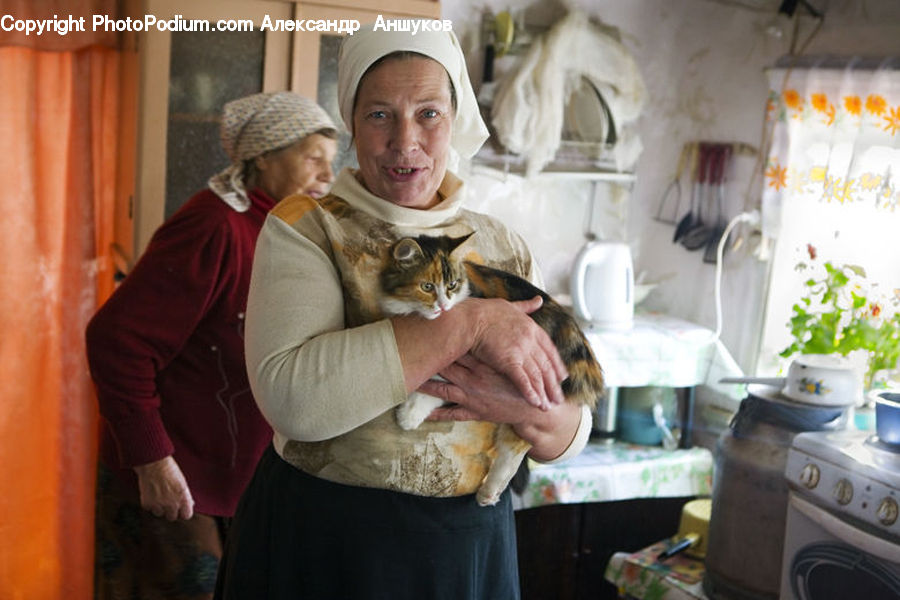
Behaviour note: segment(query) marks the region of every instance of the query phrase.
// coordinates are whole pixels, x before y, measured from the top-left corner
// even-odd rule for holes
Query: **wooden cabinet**
[[[675,534],[678,528],[682,506],[692,498],[654,498],[609,502],[551,505],[517,511],[516,516],[520,578],[523,600],[614,600],[618,597],[615,587],[604,579],[604,572],[609,559],[615,552],[636,551]]]
[[[152,27],[144,31],[124,31],[120,80],[122,103],[120,122],[121,151],[115,222],[115,254],[119,270],[126,271],[145,247],[156,228],[192,194],[205,186],[208,178],[229,163],[219,143],[219,121],[223,104],[231,99],[262,91],[293,90],[318,100],[340,124],[335,95],[337,49],[341,33],[334,31],[261,31],[264,20],[353,19],[365,23],[382,18],[440,17],[440,3],[432,0],[388,0],[376,4],[353,0],[331,0],[324,2],[270,0],[125,0],[122,17],[145,22],[148,15],[160,21],[178,19],[175,31]],[[233,31],[217,31],[216,25],[219,20],[232,24]],[[340,148],[346,149],[349,135],[344,136]]]

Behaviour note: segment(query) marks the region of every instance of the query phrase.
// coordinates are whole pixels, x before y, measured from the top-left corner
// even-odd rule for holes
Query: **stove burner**
[[[875,463],[880,466],[887,468],[894,471],[900,471],[900,445],[883,441],[876,435],[872,435],[865,440],[864,445],[870,449]]]
[[[893,453],[900,454],[900,444],[894,444],[882,440],[876,435],[872,435],[865,440],[866,445],[882,450]]]

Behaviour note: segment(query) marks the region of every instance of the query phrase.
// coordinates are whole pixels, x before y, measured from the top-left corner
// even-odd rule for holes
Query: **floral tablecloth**
[[[617,587],[621,598],[641,600],[706,600],[702,587],[704,571],[703,561],[680,554],[660,562],[656,558],[668,545],[667,539],[635,553],[617,553],[612,556],[605,571],[605,578]]]
[[[711,494],[713,460],[710,450],[701,447],[674,450],[617,442],[609,444],[591,442],[580,455],[563,463],[548,466],[530,461],[530,483],[521,496],[514,495],[514,508],[521,509],[551,504],[614,501],[638,498],[702,496]]]

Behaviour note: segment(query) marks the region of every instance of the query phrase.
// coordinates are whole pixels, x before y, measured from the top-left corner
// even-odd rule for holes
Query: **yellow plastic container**
[[[709,524],[711,512],[712,499],[697,499],[686,503],[682,510],[678,533],[675,539],[683,539],[689,535],[697,535],[699,539],[683,552],[687,555],[701,560],[706,557]]]

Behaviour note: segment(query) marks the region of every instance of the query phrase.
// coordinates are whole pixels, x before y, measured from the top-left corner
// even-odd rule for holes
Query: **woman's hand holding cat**
[[[194,501],[182,471],[171,455],[160,460],[143,465],[135,466],[134,470],[138,477],[141,505],[145,509],[158,517],[164,517],[170,521],[178,519],[190,519],[193,515]]]
[[[567,376],[566,368],[555,346],[547,333],[526,315],[539,309],[543,303],[539,295],[527,301],[509,302],[502,300],[481,300],[479,307],[482,312],[474,343],[469,351],[472,355],[504,375],[512,382],[530,404],[548,411],[550,404],[560,404],[565,400],[560,384]],[[510,305],[517,310],[510,310]]]
[[[533,446],[530,455],[537,460],[550,460],[562,454],[573,439],[581,418],[581,408],[571,403],[563,403],[547,412],[525,403],[519,391],[507,377],[468,353],[440,372],[447,382],[431,380],[425,382],[417,391],[437,397],[452,404],[433,410],[428,421],[453,421],[476,420],[511,424],[517,434]]]
[[[528,316],[543,304],[539,295],[529,300],[513,302],[501,299],[470,298],[458,304],[438,318],[428,321],[417,314],[391,318],[404,372],[407,392],[412,392],[436,372],[468,352],[508,378],[518,391],[518,396],[534,406],[548,410],[550,406],[565,401],[560,384],[567,376],[566,368],[550,336]]]
[[[508,378],[470,354],[466,354],[442,370],[440,374],[446,381],[432,379],[425,382],[417,391],[440,398],[449,404],[434,410],[428,419],[437,421],[454,420],[479,420],[500,423],[516,424],[523,419],[525,410],[536,410],[533,406],[525,402],[519,390]]]

